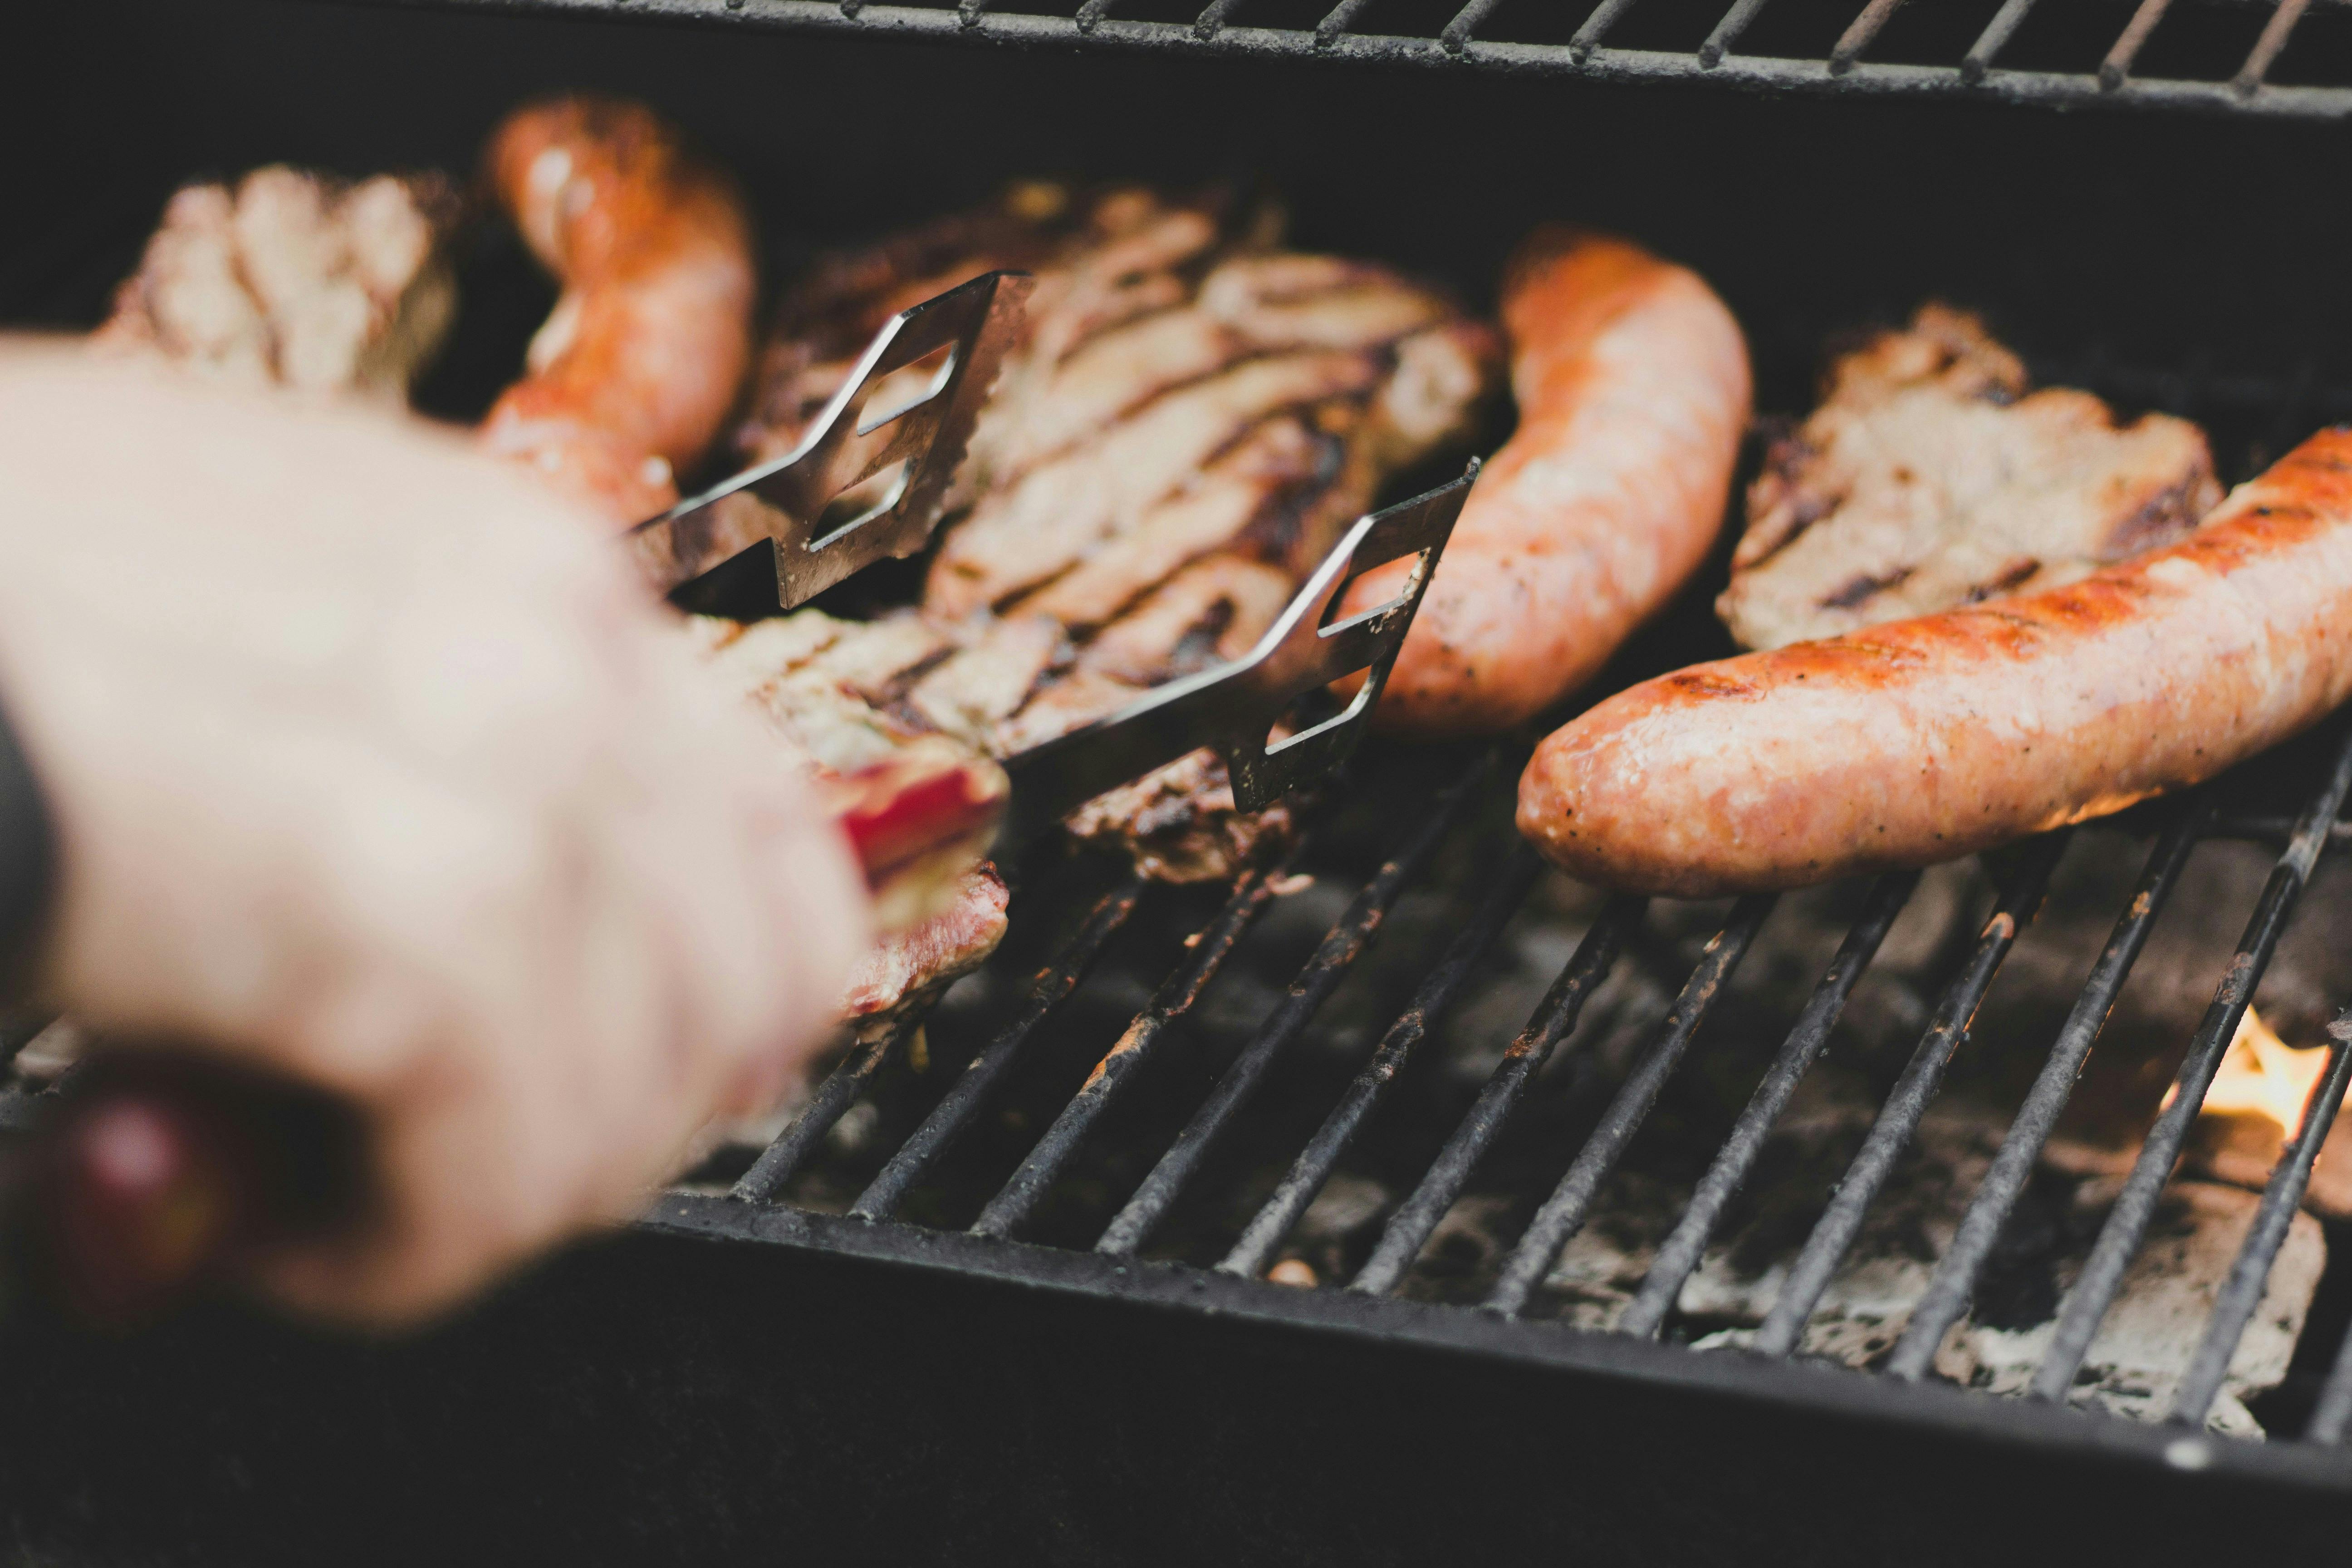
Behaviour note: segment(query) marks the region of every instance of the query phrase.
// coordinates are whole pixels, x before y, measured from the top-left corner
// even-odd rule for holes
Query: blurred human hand
[[[346,1095],[370,1118],[380,1201],[362,1234],[269,1258],[257,1284],[284,1303],[337,1318],[396,1322],[447,1304],[504,1266],[571,1231],[632,1213],[710,1116],[766,1109],[825,1036],[843,977],[866,942],[866,894],[846,846],[748,710],[709,687],[604,530],[456,437],[372,410],[299,406],[23,341],[0,343],[0,699],[46,791],[58,834],[59,885],[37,975],[43,994],[101,1033],[198,1042]]]

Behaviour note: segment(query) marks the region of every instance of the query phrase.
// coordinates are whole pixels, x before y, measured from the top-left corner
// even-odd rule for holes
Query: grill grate
[[[1121,18],[1121,0],[1085,0],[1071,12],[1009,8],[1000,0],[961,0],[952,7],[837,0],[380,0],[383,3],[647,17],[755,27],[1241,58],[1324,59],[1629,82],[1699,83],[1761,92],[1979,100],[2064,108],[2099,105],[2323,121],[2352,116],[2352,5],[2343,0],[2139,0],[2137,7],[2007,0],[1978,28],[1969,24],[1977,7],[1867,0],[1822,53],[1812,39],[1828,13],[1811,0],[1600,0],[1564,42],[1544,37],[1560,24],[1538,0],[1466,0],[1437,26],[1400,29],[1411,0],[1341,0],[1310,27],[1279,24],[1266,12],[1294,9],[1280,0],[1213,0],[1192,18]],[[1612,44],[1637,26],[1639,42]]]
[[[1398,1329],[1383,1312],[1520,1106],[1532,1079],[1643,934],[1649,901],[1622,897],[1605,905],[1345,1289],[1299,1291],[1260,1279],[1439,1017],[1457,1000],[1539,880],[1535,856],[1478,815],[1500,795],[1507,758],[1489,752],[1409,816],[1410,822],[1158,1161],[1091,1245],[1098,1268],[1073,1272],[1075,1248],[1005,1244],[1021,1234],[1114,1101],[1129,1091],[1266,910],[1303,851],[1240,880],[1086,1080],[961,1236],[894,1219],[914,1184],[989,1104],[1013,1064],[1153,890],[1122,879],[1087,909],[1076,932],[1021,990],[1025,999],[839,1220],[775,1202],[912,1030],[850,1055],[726,1197],[685,1189],[667,1199],[655,1226],[920,1259],[955,1268],[1110,1294],[1129,1292],[1129,1271],[1242,1291],[1231,1309],[1275,1311],[1311,1300],[1317,1322],[1458,1344],[1465,1324],[1507,1324],[1517,1354],[1576,1342],[1590,1349],[1657,1339],[1770,1130],[1822,1051],[1857,984],[1921,883],[1917,873],[1891,873],[1872,882],[1826,968],[1663,1246],[1615,1333],[1590,1333],[1528,1316],[1531,1298],[1580,1228],[1777,904],[1767,895],[1735,901],[1478,1306],[1429,1304]],[[2155,831],[2144,869],[1911,1319],[1874,1384],[1921,1384],[1945,1332],[1968,1311],[2002,1231],[2126,979],[2199,842],[2231,839],[2284,845],[2178,1075],[2179,1093],[2147,1138],[2081,1275],[2065,1297],[2031,1395],[2062,1404],[2149,1226],[2215,1071],[2322,852],[2344,839],[2338,816],[2352,783],[2352,722],[2337,722],[2292,828],[2263,813],[2222,813],[2227,780],[2124,820]],[[1466,834],[1451,864],[1474,868],[1449,941],[1312,1135],[1213,1268],[1138,1259],[1278,1058],[1292,1050],[1398,902]],[[1659,1349],[1694,1364],[1785,1364],[1933,1100],[2001,965],[2031,925],[2072,839],[2100,827],[2056,832],[1993,858],[2002,870],[1992,913],[1957,963],[1901,1074],[1792,1264],[1749,1355]],[[2166,1457],[2181,1465],[2210,1465],[2216,1445],[2178,1430],[2204,1427],[2352,1075],[2352,1050],[2336,1042],[2300,1139],[2281,1156],[2179,1387]],[[2336,1445],[2352,1420],[2352,1347],[2338,1357],[2304,1435],[2307,1445]],[[2154,1429],[2094,1415],[2116,1429]]]

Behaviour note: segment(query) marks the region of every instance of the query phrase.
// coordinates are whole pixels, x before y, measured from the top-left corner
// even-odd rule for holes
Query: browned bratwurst
[[[486,157],[490,182],[533,251],[564,286],[560,300],[530,345],[527,376],[504,393],[482,426],[489,448],[530,462],[556,484],[619,522],[638,522],[677,500],[673,474],[706,451],[730,409],[750,362],[755,280],[749,220],[730,182],[688,153],[678,132],[644,106],[578,96],[531,105],[510,114],[494,134]]]
[[[2198,782],[2307,727],[2352,695],[2352,426],[2319,433],[2230,497],[2190,538],[2047,591],[1696,667],[1628,689],[1549,736],[1522,776],[1517,822],[1549,858],[1577,877],[1626,889],[1692,897],[1788,888],[1859,872],[1940,862],[2037,831],[2113,812],[2152,794]]]
[[[1632,631],[1663,605],[1703,560],[1721,524],[1752,388],[1743,337],[1730,312],[1697,276],[1621,239],[1548,226],[1523,241],[1507,269],[1502,303],[1520,424],[1478,479],[1383,694],[1378,722],[1393,732],[1436,738],[1496,731],[1529,719],[1595,674]],[[1402,563],[1361,579],[1346,602],[1352,614],[1395,594],[1409,567]]]

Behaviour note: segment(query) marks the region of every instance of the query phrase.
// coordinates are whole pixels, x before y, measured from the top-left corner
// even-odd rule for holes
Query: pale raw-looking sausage
[[[1551,735],[1538,749],[1520,783],[1518,826],[1552,860],[1577,877],[1623,889],[1696,898],[1787,888],[1876,869],[1937,863],[2052,827],[2116,811],[2147,795],[2196,783],[2309,726],[2352,695],[2352,426],[2323,431],[2233,493],[2190,538],[2051,590],[1695,667],[1620,692]]]
[[[1433,738],[1494,731],[1527,721],[1590,679],[1638,626],[1663,606],[1706,557],[1724,518],[1738,444],[1750,414],[1751,377],[1742,334],[1728,310],[1699,277],[1623,240],[1548,226],[1523,241],[1507,270],[1502,300],[1519,426],[1479,477],[1386,687],[1376,721],[1390,732]],[[1368,574],[1349,592],[1348,613],[1368,608],[1396,593],[1409,567],[1402,563]]]
[[[527,107],[509,116],[493,135],[486,159],[490,181],[534,253],[562,284],[562,297],[529,348],[527,376],[506,391],[485,421],[481,437],[492,450],[530,462],[554,484],[622,523],[656,515],[677,500],[674,474],[704,454],[730,410],[750,363],[755,282],[750,221],[730,182],[690,155],[677,131],[642,105],[590,98],[565,98]]]

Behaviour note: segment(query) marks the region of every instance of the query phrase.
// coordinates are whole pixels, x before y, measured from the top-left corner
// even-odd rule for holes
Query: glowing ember
[[[2217,1070],[2200,1113],[2204,1116],[2253,1115],[2275,1123],[2284,1138],[2292,1139],[2300,1125],[2310,1093],[2326,1068],[2327,1053],[2324,1048],[2301,1049],[2285,1045],[2249,1005]],[[2168,1090],[2163,1104],[2170,1106],[2178,1089]]]

